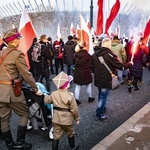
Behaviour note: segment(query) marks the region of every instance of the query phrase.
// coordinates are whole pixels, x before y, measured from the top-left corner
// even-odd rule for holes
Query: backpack
[[[35,62],[40,62],[41,60],[41,46],[43,46],[39,43],[36,43],[33,47],[33,52],[31,53],[32,57],[32,61]]]

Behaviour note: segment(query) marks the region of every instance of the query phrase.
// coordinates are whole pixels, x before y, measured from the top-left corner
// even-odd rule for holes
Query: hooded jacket
[[[74,56],[75,64],[74,79],[73,81],[78,85],[87,85],[92,82],[92,77],[90,68],[90,64],[91,56],[87,51],[88,50],[83,50],[85,49],[81,50],[80,51],[75,53]]]
[[[73,55],[75,53],[75,49],[76,43],[74,41],[70,40],[69,40],[65,43],[64,48],[64,59],[66,64],[69,65],[73,65],[74,64]]]
[[[97,86],[99,88],[111,88],[111,75],[110,73],[105,66],[101,63],[100,62],[99,58],[98,57],[102,56],[106,63],[114,74],[117,68],[118,69],[123,70],[128,68],[132,65],[131,63],[125,64],[121,63],[118,59],[116,55],[109,49],[105,47],[100,48],[100,46],[98,49],[98,46],[95,52],[92,56],[91,61],[91,70],[93,71],[94,75],[94,82],[95,86]]]
[[[122,44],[121,44],[119,40],[113,40],[112,43],[111,49],[114,54],[116,54],[119,60],[124,63],[127,61],[127,57],[125,49]]]

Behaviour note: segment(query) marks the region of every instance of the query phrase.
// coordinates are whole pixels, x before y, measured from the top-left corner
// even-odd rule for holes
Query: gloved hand
[[[41,96],[43,94],[41,90],[38,88],[38,90],[35,94],[39,96]]]

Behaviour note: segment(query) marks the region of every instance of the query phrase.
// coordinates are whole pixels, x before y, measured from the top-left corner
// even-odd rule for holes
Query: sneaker
[[[94,115],[95,122],[96,121],[102,121],[107,119],[109,118],[105,115],[100,116],[102,117],[98,117]]]

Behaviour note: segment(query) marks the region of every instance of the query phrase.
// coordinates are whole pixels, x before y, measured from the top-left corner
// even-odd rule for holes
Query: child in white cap
[[[54,111],[52,120],[53,128],[53,135],[52,150],[58,150],[59,139],[62,137],[64,131],[67,134],[70,147],[70,150],[76,150],[78,147],[78,145],[75,145],[74,134],[74,129],[73,120],[75,120],[77,125],[79,122],[80,118],[77,104],[74,97],[73,93],[69,92],[68,90],[71,80],[67,74],[62,71],[62,72],[57,75],[53,80],[53,81],[57,88],[57,90],[52,92],[50,96],[49,95],[45,95],[44,101],[46,102],[44,103],[53,103],[54,107]]]

